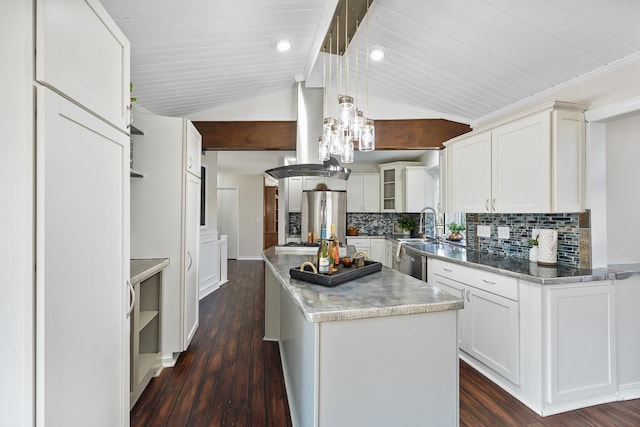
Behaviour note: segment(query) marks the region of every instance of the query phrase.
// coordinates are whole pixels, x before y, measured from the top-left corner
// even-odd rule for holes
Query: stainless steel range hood
[[[336,159],[332,157],[327,161],[321,163],[318,159],[318,149],[317,138],[322,134],[323,114],[323,88],[306,88],[303,82],[297,82],[297,108],[298,112],[296,148],[296,164],[270,169],[264,172],[277,179],[301,176],[319,176],[347,180],[351,172],[350,169],[342,167]]]

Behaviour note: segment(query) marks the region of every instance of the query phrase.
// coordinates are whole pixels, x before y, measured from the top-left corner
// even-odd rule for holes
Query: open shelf
[[[134,126],[135,125],[130,125],[130,134],[133,135],[144,135],[144,132],[143,132],[139,129]]]
[[[146,327],[155,317],[157,317],[159,312],[156,310],[152,311],[140,311],[139,331],[140,331]]]
[[[130,169],[130,177],[141,178],[145,177],[144,176],[142,173],[137,171],[133,169]]]

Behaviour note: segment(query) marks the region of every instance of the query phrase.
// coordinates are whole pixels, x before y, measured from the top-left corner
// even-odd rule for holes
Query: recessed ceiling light
[[[291,46],[291,41],[287,39],[282,39],[276,42],[276,49],[281,52],[284,52],[290,50]]]
[[[376,61],[381,61],[385,56],[385,52],[386,48],[384,46],[380,45],[376,45],[371,48],[370,52],[370,56],[371,60]]]

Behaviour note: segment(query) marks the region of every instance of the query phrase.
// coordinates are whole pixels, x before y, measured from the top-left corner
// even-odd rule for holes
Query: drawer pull
[[[490,284],[491,285],[495,285],[496,283],[491,281],[485,280],[487,279],[482,279],[484,283]]]
[[[452,270],[447,268],[443,268],[443,270],[449,273],[451,273],[454,271]]]

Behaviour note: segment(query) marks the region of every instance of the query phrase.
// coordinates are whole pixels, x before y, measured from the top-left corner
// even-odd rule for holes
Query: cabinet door
[[[380,262],[384,263],[385,259],[385,252],[386,244],[385,239],[370,239],[370,259]]]
[[[302,177],[292,177],[288,179],[288,204],[289,212],[301,212],[302,190]]]
[[[464,308],[457,311],[458,323],[457,321],[458,328],[457,332],[459,348],[461,349],[465,349],[467,344],[467,323],[468,303],[465,297],[465,287],[463,284],[438,275],[432,275],[429,284],[434,286],[455,296],[462,298],[464,301]]]
[[[469,305],[467,312],[467,335],[468,341],[463,349],[473,357],[491,368],[515,384],[519,384],[519,323],[518,302],[487,292],[471,287],[467,287],[465,293],[465,303]]]
[[[564,288],[548,287],[544,289],[545,301],[547,306],[545,324],[545,343],[550,359],[545,366],[546,401],[554,404],[581,399],[585,400],[591,397],[608,395],[615,399],[617,384],[617,377],[615,345],[615,311],[614,288],[612,282],[600,282],[591,286],[569,287]]]
[[[433,207],[433,199],[429,203],[427,200],[427,195],[428,185],[432,185],[431,179],[426,172],[425,168],[419,167],[407,167],[405,170],[405,205],[404,212],[420,212],[424,207],[429,206]]]
[[[551,167],[550,140],[551,136],[550,119],[550,112],[546,111],[497,128],[492,131],[492,202],[493,210],[497,212],[514,213],[521,212],[525,213],[544,212],[551,212]]]
[[[303,190],[315,190],[317,184],[324,183],[325,183],[325,178],[319,177],[304,177],[303,180]]]
[[[379,190],[380,186],[380,178],[378,174],[366,174],[362,176],[362,203],[364,212],[380,212],[380,194]]]
[[[396,181],[397,179],[395,167],[383,168],[380,173],[381,179],[380,183],[381,187],[380,193],[381,195],[381,212],[395,212],[397,207],[396,192]]]
[[[347,183],[347,212],[361,212],[363,209],[363,183],[364,175],[357,175],[351,174]],[[375,192],[378,193],[379,189],[376,185]]]
[[[36,8],[36,80],[64,94],[124,131],[129,123],[130,46],[129,42],[98,0],[38,0]]]
[[[452,212],[464,212],[479,213],[491,211],[491,132],[486,132],[455,142],[447,147],[448,152],[450,169],[448,177],[450,186],[448,195],[450,199],[450,207]]]
[[[191,121],[185,120],[185,142],[186,155],[184,156],[185,162],[184,166],[186,171],[198,177],[201,177],[201,161],[202,139],[200,134],[192,123]]]
[[[199,216],[200,194],[200,179],[190,174],[186,173],[186,190],[184,234],[183,269],[183,299],[182,316],[183,350],[186,350],[199,324],[198,274],[199,256]]]
[[[37,91],[36,240],[37,251],[36,294],[36,421],[39,426],[84,426],[88,423],[97,426],[129,426],[129,322],[127,312],[130,303],[128,282],[129,278],[129,141],[128,136],[50,90],[39,86]]]

